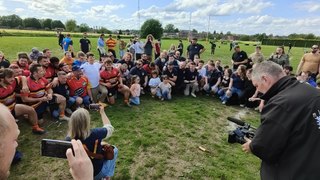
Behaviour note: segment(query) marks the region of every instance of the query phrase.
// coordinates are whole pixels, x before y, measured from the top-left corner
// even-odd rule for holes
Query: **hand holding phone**
[[[41,155],[43,156],[61,158],[67,158],[66,155],[66,153],[67,149],[72,148],[72,145],[70,141],[55,140],[49,139],[42,139],[41,144]]]

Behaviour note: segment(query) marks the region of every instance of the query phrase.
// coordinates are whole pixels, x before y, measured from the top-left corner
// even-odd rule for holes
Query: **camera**
[[[245,137],[251,139],[253,138],[255,134],[256,128],[252,127],[251,126],[251,125],[240,120],[235,118],[229,117],[227,119],[232,122],[233,122],[240,126],[238,127],[234,130],[229,132],[228,135],[228,142],[231,143],[236,143],[243,144],[246,142]]]

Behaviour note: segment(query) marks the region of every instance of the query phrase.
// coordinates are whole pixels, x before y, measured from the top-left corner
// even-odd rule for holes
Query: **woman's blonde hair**
[[[90,116],[89,112],[85,109],[84,108],[80,108],[73,112],[70,118],[69,125],[69,134],[70,138],[74,139],[74,138],[83,140],[90,136]]]

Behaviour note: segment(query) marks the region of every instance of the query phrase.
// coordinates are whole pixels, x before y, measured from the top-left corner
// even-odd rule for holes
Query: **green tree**
[[[2,16],[0,19],[0,26],[6,26],[11,28],[22,27],[23,23],[22,24],[23,20],[17,15],[13,14],[13,15],[6,16]]]
[[[43,19],[42,26],[45,30],[46,29],[50,29],[51,30],[52,19],[45,19],[44,21]]]
[[[145,21],[141,27],[140,33],[141,37],[145,38],[148,34],[152,34],[156,39],[161,38],[163,34],[163,30],[162,25],[159,20],[153,19],[149,19]]]
[[[26,18],[23,20],[23,24],[25,28],[30,28],[41,29],[41,24],[39,20],[40,19],[32,18]]]
[[[164,32],[169,33],[174,33],[175,32],[175,28],[173,24],[167,24],[164,29]]]
[[[66,28],[67,31],[74,32],[76,29],[77,25],[75,20],[71,19],[69,20],[67,20],[65,24]]]
[[[59,20],[53,20],[51,24],[51,28],[53,29],[57,28],[61,28],[65,29],[65,25]]]
[[[82,23],[81,25],[80,23],[79,30],[81,32],[87,32],[91,29],[90,28],[86,23]]]
[[[96,31],[99,33],[111,34],[112,32],[106,28],[105,27],[101,27]]]

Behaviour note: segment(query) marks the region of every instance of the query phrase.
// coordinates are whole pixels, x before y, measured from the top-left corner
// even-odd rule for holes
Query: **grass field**
[[[245,179],[259,179],[259,159],[253,156],[242,152],[240,144],[227,144],[227,132],[236,128],[226,120],[227,116],[239,115],[255,126],[259,125],[259,115],[254,111],[236,107],[223,106],[218,99],[206,96],[200,96],[196,98],[180,96],[169,102],[164,102],[155,100],[145,94],[141,99],[141,106],[129,108],[122,105],[121,96],[116,105],[105,109],[116,131],[108,142],[115,145],[119,148],[119,155],[114,179]],[[49,158],[40,156],[40,140],[44,138],[57,139],[62,139],[66,136],[67,128],[66,122],[57,122],[48,117],[43,126],[49,132],[45,135],[39,136],[31,134],[30,126],[21,119],[18,124],[21,130],[18,150],[24,153],[23,161],[11,168],[10,179],[71,179],[66,160],[62,159]],[[6,57],[12,61],[16,58],[16,53],[21,51],[30,52],[32,47],[45,48],[50,48],[54,56],[61,57],[63,53],[57,44],[57,37],[1,37],[0,42],[0,51],[4,52]],[[221,59],[224,65],[229,64],[232,52],[229,51],[229,45],[218,44],[215,57],[210,56],[210,45],[205,42],[200,42],[208,49],[202,56],[203,60],[214,59]],[[291,64],[296,68],[303,52],[303,48],[292,48]],[[97,127],[103,125],[97,113],[92,112],[92,127]],[[162,40],[162,48],[167,50],[172,43],[178,44],[178,40]],[[263,46],[262,50],[265,55],[269,56],[277,47]],[[249,54],[254,51],[254,46],[240,44],[241,48]],[[78,38],[74,38],[75,50],[79,49]],[[206,148],[211,152],[204,152],[198,149],[199,145]],[[91,39],[96,56],[96,39]]]

